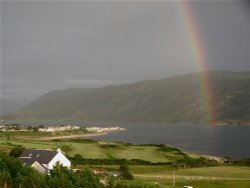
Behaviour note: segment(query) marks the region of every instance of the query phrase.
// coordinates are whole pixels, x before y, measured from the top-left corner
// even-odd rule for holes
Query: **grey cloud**
[[[2,89],[1,94],[9,94],[10,98],[17,98],[31,100],[48,91],[56,89],[62,89],[70,87],[98,87],[111,84],[128,83],[143,80],[164,78],[174,75],[200,71],[195,64],[190,43],[187,39],[187,31],[183,24],[183,18],[179,8],[179,4],[174,1],[168,2],[131,2],[127,1],[119,2],[90,2],[82,1],[76,2],[12,1],[2,1],[1,18],[2,51],[1,75]],[[196,16],[197,25],[201,33],[208,58],[208,63],[207,67],[211,70],[228,70],[237,71],[250,69],[249,60],[249,13],[243,1],[225,2],[190,1],[190,5]]]

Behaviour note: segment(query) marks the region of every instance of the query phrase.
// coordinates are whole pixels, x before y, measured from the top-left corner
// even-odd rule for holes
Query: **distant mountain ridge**
[[[203,99],[200,92],[200,77],[202,73],[195,73],[187,75],[176,76],[165,79],[144,81],[131,84],[107,86],[102,88],[88,89],[79,88],[56,91],[52,91],[42,96],[24,108],[15,113],[7,115],[3,118],[12,119],[39,119],[54,120],[58,119],[71,120],[98,121],[142,122],[208,122],[206,111],[203,106]],[[204,73],[210,75],[210,86],[213,92],[212,99],[214,103],[216,111],[216,119],[218,123],[250,123],[250,72],[236,72],[214,71]]]

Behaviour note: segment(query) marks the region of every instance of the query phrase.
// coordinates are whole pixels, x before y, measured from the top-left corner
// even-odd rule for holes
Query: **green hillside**
[[[201,84],[200,81],[201,73],[197,73],[187,75],[171,77],[166,79],[145,81],[132,84],[122,85],[117,85],[93,89],[70,89],[50,92],[42,96],[27,106],[16,113],[3,117],[10,119],[47,119],[54,120],[58,119],[73,120],[98,121],[112,121],[137,122],[208,122],[207,116],[203,106],[204,98],[200,91]],[[210,86],[213,92],[212,99],[214,107],[216,110],[216,121],[222,123],[226,122],[237,123],[250,123],[250,72],[222,72],[207,72],[210,76],[209,88]]]

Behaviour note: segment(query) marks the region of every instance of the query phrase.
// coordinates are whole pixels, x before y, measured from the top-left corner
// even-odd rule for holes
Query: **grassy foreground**
[[[134,176],[134,180],[127,183],[132,183],[145,184],[151,186],[161,188],[173,188],[173,171],[175,174],[175,188],[181,188],[185,185],[189,185],[195,188],[250,188],[250,167],[232,166],[226,166],[222,164],[220,166],[196,168],[180,168],[174,170],[171,166],[163,165],[130,165],[130,170]],[[79,153],[83,158],[102,159],[125,159],[129,160],[134,159],[138,159],[152,162],[153,163],[172,162],[176,162],[189,154],[185,154],[180,151],[173,148],[164,150],[154,145],[134,145],[122,143],[114,143],[81,139],[67,140],[41,141],[37,140],[29,140],[9,139],[1,137],[0,142],[0,151],[8,152],[16,146],[21,145],[26,148],[49,149],[63,148],[67,151],[67,155],[72,156]],[[118,165],[75,165],[74,168],[84,169],[82,168],[101,169],[111,171],[117,171],[119,167]],[[201,155],[190,154],[191,158],[199,158]]]
[[[163,188],[173,188],[173,173],[175,173],[175,188],[181,188],[185,185],[193,186],[195,188],[250,188],[250,167],[229,166],[204,167],[200,168],[178,169],[174,171],[170,169],[163,165],[152,166],[148,165],[131,165],[130,168],[134,176],[134,182],[150,185],[154,187]],[[113,171],[117,170],[120,166],[111,165],[104,165],[100,166],[87,166],[87,168],[113,170]]]

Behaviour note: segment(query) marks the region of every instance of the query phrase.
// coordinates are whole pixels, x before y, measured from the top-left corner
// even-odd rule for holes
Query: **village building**
[[[27,149],[23,151],[23,152],[19,157],[19,158],[24,165],[28,165],[34,168],[38,171],[42,173],[46,173],[49,174],[50,172],[57,163],[58,163],[65,167],[69,168],[71,167],[71,163],[60,149],[56,150],[58,151],[50,150],[45,150],[31,149]]]

